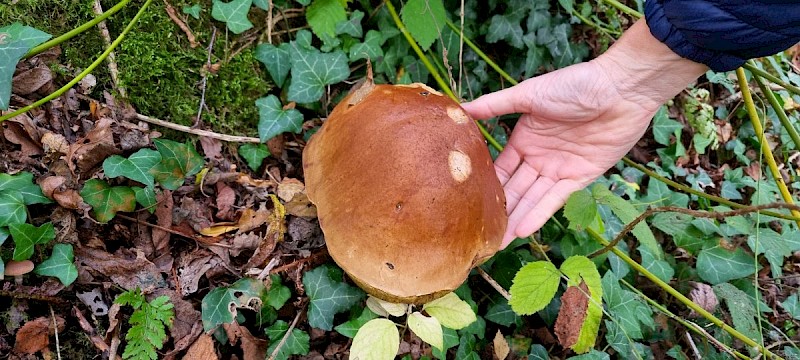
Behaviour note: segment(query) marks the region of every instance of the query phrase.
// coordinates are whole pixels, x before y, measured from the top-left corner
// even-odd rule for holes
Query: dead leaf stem
[[[259,143],[261,142],[259,138],[251,137],[237,136],[217,133],[210,131],[199,129],[195,129],[190,127],[172,123],[140,114],[136,115],[137,120],[143,121],[149,123],[171,129],[195,135],[208,137],[228,142],[249,143]]]
[[[201,83],[201,90],[202,88],[200,103],[198,109],[198,113],[193,124],[192,128],[196,128],[200,123],[201,119],[202,111],[205,106],[205,99],[207,87],[207,83],[208,75],[212,68],[211,59],[213,48],[214,43],[216,38],[216,27],[212,27],[212,34],[211,39],[207,48],[207,54],[206,71],[203,72],[203,77]]]
[[[127,97],[125,88],[119,85],[118,74],[119,76],[118,66],[115,59],[115,54],[112,50],[107,58],[109,71],[114,85],[121,97]],[[105,20],[103,20],[97,24],[106,47],[110,47],[112,41]],[[93,10],[97,16],[104,14],[100,0],[95,0],[93,6]]]

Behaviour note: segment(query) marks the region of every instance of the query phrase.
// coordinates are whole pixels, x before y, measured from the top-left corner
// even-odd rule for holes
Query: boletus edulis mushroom
[[[424,303],[451,292],[463,283],[472,268],[480,264],[498,251],[507,222],[503,189],[496,176],[491,158],[478,127],[456,102],[423,84],[399,85],[374,85],[369,78],[362,87],[351,92],[332,112],[318,132],[312,136],[303,152],[303,164],[308,197],[315,205],[330,255],[351,279],[370,294],[386,301],[408,303]]]

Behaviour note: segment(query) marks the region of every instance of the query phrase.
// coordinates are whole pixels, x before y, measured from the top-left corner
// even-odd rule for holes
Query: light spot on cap
[[[452,176],[457,182],[462,182],[466,180],[469,176],[471,172],[471,161],[469,157],[465,154],[459,151],[454,150],[449,153],[448,161],[449,165],[449,169]]]
[[[466,123],[469,119],[468,115],[460,108],[456,107],[448,107],[447,109],[447,113],[450,118],[456,123],[458,124],[462,124]]]

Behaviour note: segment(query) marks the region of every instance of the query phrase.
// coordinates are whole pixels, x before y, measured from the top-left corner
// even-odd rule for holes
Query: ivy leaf
[[[592,194],[598,202],[609,206],[614,214],[624,223],[629,223],[636,219],[641,214],[630,202],[626,201],[606,188],[604,185],[596,184],[592,189]],[[659,260],[664,259],[664,254],[662,248],[656,240],[652,232],[645,222],[641,222],[633,228],[632,232],[641,245],[645,246],[654,257]]]
[[[580,230],[590,228],[596,220],[598,216],[597,204],[595,200],[589,192],[585,190],[580,190],[571,194],[564,207],[564,215],[569,222],[569,229],[576,230]]]
[[[731,251],[718,245],[701,251],[697,258],[696,268],[700,278],[713,285],[744,277],[753,274],[757,270],[751,256],[747,255],[741,248],[737,248]]]
[[[149,170],[161,161],[161,154],[157,151],[150,149],[144,148],[131,155],[127,159],[118,155],[113,155],[105,159],[102,166],[106,176],[113,178],[123,176],[132,180],[137,181],[149,187],[154,186],[154,179]]]
[[[609,313],[624,332],[632,339],[643,339],[643,334],[642,326],[652,330],[655,326],[651,309],[633,293],[621,288],[616,277],[612,272],[606,272],[602,279],[603,298],[608,308]]]
[[[652,128],[654,138],[659,144],[667,146],[670,145],[670,136],[674,135],[676,138],[680,138],[680,134],[684,126],[679,122],[669,118],[666,106],[661,106],[654,116]]]
[[[713,286],[714,294],[725,303],[733,321],[734,328],[750,338],[760,343],[762,341],[759,335],[759,328],[755,320],[758,315],[755,307],[749,295],[729,283],[721,283]]]
[[[218,287],[212,290],[203,298],[201,306],[203,327],[206,332],[210,331],[225,323],[232,323],[237,315],[237,308],[243,308],[258,311],[262,304],[261,300],[265,295],[266,290],[262,281],[250,278],[243,278],[228,287]]]
[[[286,360],[292,355],[304,355],[308,354],[310,347],[309,343],[310,339],[309,335],[305,332],[295,328],[288,336],[274,358],[276,360]],[[280,343],[289,328],[289,324],[282,320],[277,320],[274,324],[267,328],[265,331],[270,340],[270,345],[266,354],[272,354]]]
[[[538,261],[527,264],[520,269],[514,277],[513,284],[510,289],[511,298],[508,303],[516,313],[523,315],[530,315],[542,309],[547,306],[556,294],[560,280],[560,273],[552,263],[548,261]]]
[[[53,224],[48,222],[38,227],[27,223],[13,224],[9,224],[9,230],[15,244],[13,256],[13,260],[20,261],[29,259],[33,254],[35,245],[40,244],[46,244],[55,238],[55,234]]]
[[[401,10],[401,18],[404,25],[423,50],[427,50],[438,37],[445,24],[446,16],[444,5],[442,0],[408,0]]]
[[[345,10],[346,4],[346,0],[314,0],[306,10],[306,19],[313,32],[322,40],[336,37],[336,24],[347,20],[347,15]]]
[[[256,100],[256,105],[259,110],[259,120],[258,129],[260,140],[264,142],[282,133],[287,132],[299,133],[302,129],[303,115],[297,109],[290,109],[284,110],[281,105],[280,100],[274,95],[270,95]]]
[[[654,227],[671,236],[675,245],[688,251],[693,254],[700,250],[705,242],[703,233],[693,225],[691,223],[692,218],[690,215],[678,213],[658,213],[653,218],[651,223]]]
[[[271,286],[267,292],[267,298],[266,303],[270,306],[277,310],[283,307],[286,302],[291,296],[291,290],[287,287],[281,283],[281,279],[279,275],[275,274],[270,276],[271,280]]]
[[[394,323],[387,319],[380,318],[371,320],[362,326],[354,338],[350,350],[350,359],[366,360],[393,359],[398,352],[400,341],[399,331]]]
[[[257,171],[260,167],[264,159],[271,155],[271,154],[268,148],[265,144],[255,144],[249,143],[240,146],[238,150],[238,154],[244,158],[248,165],[253,171]]]
[[[368,308],[365,307],[359,316],[348,321],[335,327],[335,330],[346,337],[353,338],[361,327],[369,321],[378,317],[378,315],[373,312]]]
[[[144,188],[138,187],[132,187],[134,192],[136,201],[144,208],[152,214],[156,209],[157,200],[155,191],[153,187],[148,186]]]
[[[80,195],[86,203],[92,206],[92,212],[98,222],[105,223],[111,220],[118,211],[127,212],[135,211],[136,203],[135,192],[130,187],[122,186],[118,186],[112,187],[102,180],[95,179],[91,179],[86,182],[81,190]]]
[[[4,173],[0,174],[0,191],[6,191],[17,192],[23,197],[25,205],[40,204],[44,204],[53,203],[50,199],[44,196],[39,185],[35,184],[33,181],[33,176],[30,172],[24,171],[13,175],[6,174]]]
[[[292,80],[289,86],[287,97],[290,101],[301,103],[309,103],[319,100],[323,95],[325,86],[345,80],[349,76],[350,71],[345,53],[339,50],[328,53],[323,53],[316,49],[302,47],[297,40],[290,43],[290,56],[292,64],[291,72]]]
[[[55,244],[50,258],[37,265],[34,269],[34,273],[44,276],[52,276],[58,278],[64,286],[68,286],[76,280],[78,275],[77,268],[73,262],[74,258],[73,249],[72,245],[68,244]]]
[[[288,43],[282,43],[277,46],[266,43],[262,43],[257,46],[255,54],[256,59],[265,65],[276,86],[282,87],[291,68],[291,62]]]
[[[497,14],[491,18],[488,30],[486,36],[487,43],[495,43],[501,40],[505,40],[512,46],[519,49],[522,49],[524,45],[523,36],[523,31],[518,16],[512,15],[501,15]]]
[[[48,40],[51,35],[31,27],[23,25],[19,23],[15,23],[0,28],[0,34],[4,35],[2,41],[0,41],[0,110],[6,110],[8,109],[12,86],[12,79],[18,62],[30,49]]]
[[[186,5],[182,7],[182,12],[185,14],[191,15],[193,17],[198,20],[200,19],[201,6],[199,4],[195,4],[191,6]]]
[[[218,0],[214,0],[212,8],[212,17],[216,20],[226,23],[228,29],[235,34],[239,34],[253,27],[253,24],[248,20],[247,15],[250,9],[253,0],[233,0],[227,3]]]
[[[363,298],[364,294],[360,289],[353,287],[341,282],[342,273],[340,269],[330,266],[324,265],[305,273],[303,277],[303,284],[310,302],[308,316],[309,325],[323,330],[330,331],[333,327],[333,319],[334,315],[347,310]]]
[[[17,192],[3,191],[5,192],[0,192],[0,226],[6,226],[11,224],[24,223],[27,218],[27,209],[25,205],[23,196]]]
[[[440,298],[427,303],[423,306],[423,310],[438,320],[442,326],[455,330],[461,329],[476,321],[476,315],[468,303],[462,300],[454,293],[450,293]]]
[[[772,229],[764,228],[758,228],[754,234],[750,234],[747,241],[750,248],[757,254],[763,254],[770,264],[772,276],[776,278],[782,277],[782,268],[784,258],[791,255],[792,251],[783,237]]]
[[[384,55],[382,48],[383,38],[380,32],[373,30],[369,30],[363,42],[354,44],[350,49],[349,54],[349,58],[351,62],[361,59],[370,59],[371,61],[375,61]]]
[[[780,304],[787,312],[790,315],[795,319],[800,320],[800,303],[798,300],[798,294],[796,293],[789,296],[785,301]]]
[[[188,143],[181,143],[164,139],[155,139],[153,141],[161,156],[161,161],[150,170],[153,175],[155,180],[165,188],[171,190],[175,190],[182,185],[187,177],[197,174],[204,165],[203,157],[199,155],[194,147]]]
[[[335,31],[336,35],[345,34],[349,35],[355,38],[361,38],[363,35],[363,31],[361,23],[362,20],[365,15],[365,13],[359,10],[354,10],[351,14],[349,19],[345,21],[342,21],[336,24]]]
[[[499,301],[494,303],[489,307],[484,315],[485,319],[500,325],[506,326],[510,326],[518,322],[520,318],[513,310],[506,300],[504,298],[503,301]]]
[[[419,312],[413,312],[407,319],[409,328],[423,341],[431,345],[435,348],[442,350],[443,346],[443,332],[442,327],[438,320],[434,317],[428,317],[423,315]]]
[[[588,301],[585,317],[580,328],[579,334],[574,344],[570,345],[571,349],[578,353],[584,353],[590,350],[594,346],[603,313],[602,302],[604,290],[600,276],[595,265],[591,260],[584,256],[571,256],[563,262],[560,269],[568,278],[568,286],[575,288],[585,286],[588,290],[590,297]],[[562,307],[563,305],[564,298],[562,296]]]
[[[269,5],[268,0],[253,0],[253,5],[263,10],[269,10]]]

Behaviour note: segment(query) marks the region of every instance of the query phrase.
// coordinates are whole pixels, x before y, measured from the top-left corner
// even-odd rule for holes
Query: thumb
[[[475,119],[486,119],[512,113],[522,113],[529,112],[530,104],[528,93],[530,95],[529,82],[534,79],[530,79],[515,86],[484,95],[470,102],[463,103],[461,106]]]

